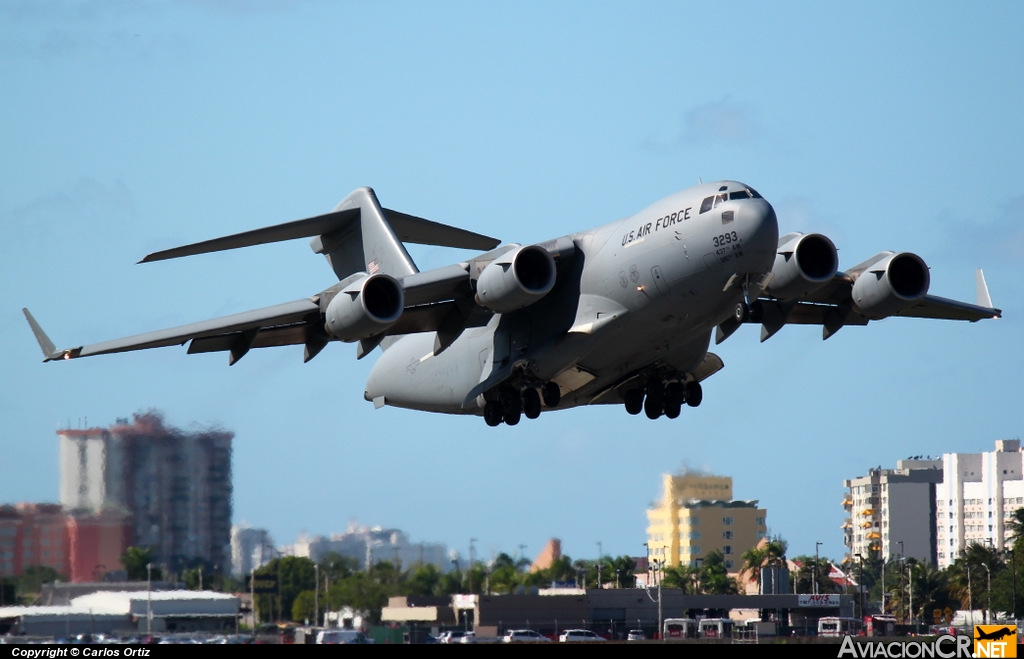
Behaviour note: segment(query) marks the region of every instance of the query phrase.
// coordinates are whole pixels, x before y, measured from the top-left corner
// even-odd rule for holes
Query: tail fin
[[[310,242],[315,253],[324,254],[340,280],[355,272],[365,271],[370,274],[382,272],[399,278],[419,272],[412,259],[388,222],[381,206],[373,190],[366,186],[355,190],[335,207],[334,213],[358,210],[359,221],[347,223],[334,231],[319,235]]]
[[[325,255],[340,281],[356,272],[382,272],[398,278],[416,273],[417,269],[402,242],[470,249],[489,250],[498,245],[497,239],[381,207],[373,190],[364,186],[349,194],[331,213],[196,243],[149,254],[139,263],[151,262],[312,236],[311,245],[314,252]]]

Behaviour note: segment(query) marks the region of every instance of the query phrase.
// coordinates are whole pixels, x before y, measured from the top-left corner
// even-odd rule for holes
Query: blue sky
[[[15,1],[0,3],[0,281],[3,390],[0,394],[0,502],[57,500],[57,428],[104,425],[154,407],[177,427],[217,425],[234,431],[235,520],[268,528],[279,542],[344,530],[350,520],[405,529],[414,541],[443,542],[466,555],[472,537],[478,556],[525,547],[532,556],[553,536],[573,558],[643,553],[647,506],[659,496],[660,475],[685,466],[733,476],[735,495],[765,505],[771,531],[789,540],[790,552],[842,557],[843,480],[912,455],[991,450],[994,440],[1021,436],[1021,264],[1024,260],[1024,41],[1021,3],[838,3],[382,2],[79,2]],[[254,351],[230,368],[224,354],[190,356],[176,347],[45,365],[20,310],[27,305],[60,347],[90,343],[306,297],[332,284],[331,271],[303,240],[147,265],[134,263],[151,251],[327,212],[354,187],[372,185],[385,206],[516,242],[536,242],[618,219],[700,179],[735,178],[756,187],[776,207],[782,231],[820,231],[834,239],[843,269],[884,250],[915,251],[930,265],[933,294],[974,301],[973,270],[982,266],[1003,320],[974,324],[896,319],[845,329],[824,343],[817,327],[790,327],[761,345],[756,327],[745,327],[716,349],[727,367],[705,383],[705,404],[673,420],[629,416],[620,407],[583,408],[491,430],[478,418],[454,418],[372,406],[361,398],[371,359],[356,362],[354,346],[335,344],[304,366],[301,347]],[[440,248],[412,248],[420,269],[445,265],[467,254]]]

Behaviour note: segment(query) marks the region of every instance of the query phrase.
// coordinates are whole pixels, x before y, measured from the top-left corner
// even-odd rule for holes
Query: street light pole
[[[858,591],[859,595],[858,599],[860,607],[860,616],[863,621],[864,614],[864,595],[863,572],[863,557],[861,553],[858,553],[854,555],[858,560],[859,575],[858,578]]]
[[[152,630],[152,608],[151,604],[152,582],[151,576],[152,566],[151,562],[147,564],[147,634],[151,634]]]
[[[819,561],[819,548],[822,542],[816,540],[815,555],[815,562],[814,567],[812,571],[813,585],[812,590],[812,594],[816,595],[820,593],[818,593],[818,586],[817,577]]]

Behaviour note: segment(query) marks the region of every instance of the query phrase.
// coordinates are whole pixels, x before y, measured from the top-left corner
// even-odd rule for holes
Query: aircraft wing
[[[57,350],[27,309],[23,311],[44,353],[44,361],[75,358],[184,344],[190,341],[189,353],[225,350],[232,352],[232,364],[251,348],[293,344],[316,344],[320,338],[316,332],[323,333],[319,321],[319,305],[315,297],[295,301],[215,319],[98,343]]]
[[[823,325],[823,338],[827,339],[845,325],[867,325],[873,318],[859,311],[853,301],[853,285],[856,277],[861,276],[872,261],[868,261],[845,273],[838,273],[821,288],[794,300],[781,300],[765,297],[759,299],[762,326],[761,341],[765,341],[787,324]],[[993,307],[983,273],[979,269],[976,274],[977,284],[977,302],[974,304],[926,294],[885,316],[974,321],[1001,317],[1001,310]],[[719,343],[736,329],[731,323],[719,327],[715,340]]]
[[[252,348],[272,347],[288,345],[306,345],[304,361],[314,358],[332,338],[325,332],[320,293],[304,299],[181,326],[93,344],[57,349],[27,308],[23,311],[44,354],[44,361],[65,360],[89,356],[188,344],[188,354],[223,351],[231,352],[230,363],[235,363]],[[468,272],[470,263],[461,263],[406,276],[400,280],[405,296],[405,307],[400,319],[385,332],[359,344],[358,357],[364,356],[387,336],[429,331],[437,331],[442,335],[437,349],[447,347],[464,329],[485,325],[492,314],[472,302],[472,291]]]

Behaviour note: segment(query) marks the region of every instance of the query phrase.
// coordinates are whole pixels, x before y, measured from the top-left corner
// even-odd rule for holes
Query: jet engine
[[[364,275],[343,286],[329,302],[325,312],[325,328],[330,334],[344,342],[353,342],[384,332],[401,317],[404,307],[404,292],[398,281],[390,275],[379,273],[372,275]]]
[[[526,246],[507,251],[482,269],[477,280],[476,297],[478,304],[498,313],[507,313],[521,309],[539,300],[553,288],[556,278],[556,270],[553,258],[547,250],[537,246]]]
[[[781,300],[793,300],[808,294],[824,286],[835,276],[838,268],[838,259],[836,247],[830,239],[820,234],[796,234],[786,235],[783,239],[790,238],[778,248],[774,265],[772,269],[772,278],[765,292]]]
[[[854,307],[857,311],[871,319],[878,320],[897,314],[925,296],[930,284],[930,274],[925,262],[916,254],[887,252],[880,255],[878,259],[862,271],[857,277],[853,285],[851,295]]]

